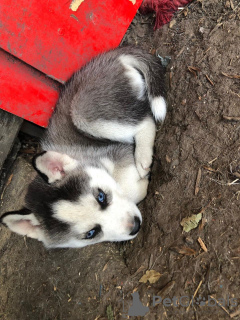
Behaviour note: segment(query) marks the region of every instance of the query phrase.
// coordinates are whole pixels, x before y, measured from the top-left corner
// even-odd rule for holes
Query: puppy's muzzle
[[[136,235],[139,231],[141,226],[141,222],[139,218],[136,216],[134,218],[133,228],[130,234],[132,236]]]

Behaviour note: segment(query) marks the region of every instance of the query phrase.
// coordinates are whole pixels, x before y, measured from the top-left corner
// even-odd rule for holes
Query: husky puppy
[[[25,201],[27,206],[19,211],[5,213],[1,218],[1,222],[15,232],[42,241],[46,247],[80,247],[104,241],[122,241],[132,239],[136,236],[141,226],[142,218],[137,205],[147,195],[148,175],[152,161],[156,127],[154,121],[163,121],[166,113],[164,82],[164,71],[159,60],[155,57],[138,48],[130,47],[121,47],[100,55],[92,60],[73,75],[69,81],[65,84],[41,145],[43,152],[34,158],[33,164],[39,174],[29,186]]]

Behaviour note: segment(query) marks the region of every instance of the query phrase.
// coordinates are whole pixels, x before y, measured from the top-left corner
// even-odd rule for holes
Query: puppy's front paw
[[[139,174],[141,178],[144,178],[149,174],[151,165],[152,163],[152,152],[147,154],[140,154],[137,152],[136,151],[135,156],[136,166]]]

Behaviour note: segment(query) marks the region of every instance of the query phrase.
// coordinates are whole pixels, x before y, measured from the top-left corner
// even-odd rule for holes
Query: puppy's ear
[[[0,222],[6,226],[11,230],[21,235],[30,237],[38,240],[41,241],[44,239],[44,234],[43,230],[42,230],[39,222],[33,213],[29,210],[25,208],[22,209],[18,211],[16,211],[8,212],[2,215],[1,219],[0,217]]]
[[[77,167],[78,163],[78,161],[72,158],[65,154],[63,154],[53,151],[47,151],[35,156],[33,159],[33,165],[36,171],[50,184],[58,180],[61,180],[65,175],[73,170]]]

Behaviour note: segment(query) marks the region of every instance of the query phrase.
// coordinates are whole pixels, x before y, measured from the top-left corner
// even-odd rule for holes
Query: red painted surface
[[[22,117],[39,125],[46,127],[55,105],[58,98],[59,84],[43,75],[43,74],[21,62],[0,49],[0,108],[15,114],[16,115]]]
[[[10,112],[42,126],[47,126],[58,97],[58,91],[54,81],[37,72],[34,68],[60,82],[66,81],[72,74],[91,58],[99,53],[119,45],[142,0],[137,0],[135,5],[129,0],[84,0],[75,13],[69,8],[71,0],[0,0],[0,47],[12,55],[0,50],[0,108]],[[26,63],[21,62],[13,56],[18,58]]]
[[[69,8],[71,1],[65,0],[17,0],[1,0],[0,19],[0,47],[46,74],[60,81],[66,81],[72,74],[75,70],[79,68],[92,57],[99,53],[118,46],[135,14],[142,0],[137,0],[135,5],[129,0],[84,0],[75,13]]]

